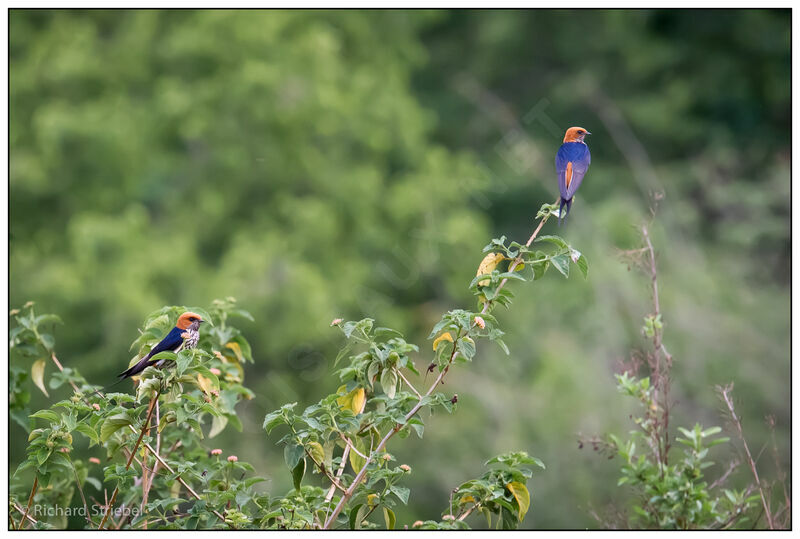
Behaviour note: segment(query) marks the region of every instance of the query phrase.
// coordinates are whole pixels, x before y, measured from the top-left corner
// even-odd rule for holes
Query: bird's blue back
[[[147,359],[163,351],[172,351],[180,345],[183,341],[181,336],[184,331],[177,327],[173,327],[171,331],[149,352],[145,359]]]
[[[571,199],[579,187],[591,161],[591,156],[587,145],[580,142],[567,142],[562,144],[557,153],[555,160],[556,168],[559,179],[559,186],[562,199],[567,200]],[[565,175],[568,162],[573,162],[573,175],[569,187],[566,186]]]

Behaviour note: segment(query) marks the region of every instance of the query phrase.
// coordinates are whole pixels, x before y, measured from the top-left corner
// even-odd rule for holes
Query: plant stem
[[[38,521],[31,516],[29,515],[25,515],[23,510],[20,506],[15,503],[12,503],[13,507],[19,512],[24,515],[20,523],[20,526],[26,519],[30,522],[35,525]]]
[[[19,525],[17,529],[19,530],[24,528],[26,517],[27,517],[34,498],[36,492],[38,488],[38,475],[36,475],[34,481],[28,501],[27,505],[23,513],[23,515]]]
[[[75,468],[74,464],[69,456],[67,454],[67,459],[68,459],[73,470],[73,471],[80,496],[82,500],[85,512],[85,516],[89,524],[93,526],[94,524],[91,519],[90,514],[88,509],[88,505]]]
[[[764,490],[760,481],[756,466],[744,436],[740,420],[735,411],[734,406],[729,394],[733,387],[733,383],[725,387],[720,388],[720,392],[733,420],[744,448],[749,465],[759,491],[765,515],[770,529],[775,529],[773,520],[766,497]]]

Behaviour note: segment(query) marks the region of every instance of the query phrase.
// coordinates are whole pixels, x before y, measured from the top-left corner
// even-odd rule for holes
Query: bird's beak
[[[586,132],[585,134],[588,135],[592,135],[592,133],[587,131]]]
[[[199,323],[201,324],[207,322],[204,320],[200,320]]]

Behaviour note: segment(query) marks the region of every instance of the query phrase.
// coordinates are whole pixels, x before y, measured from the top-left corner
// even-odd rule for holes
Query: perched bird
[[[153,347],[147,355],[133,366],[118,375],[122,379],[133,376],[143,371],[149,366],[156,364],[159,360],[150,360],[151,357],[163,351],[168,351],[177,352],[184,348],[187,349],[193,348],[197,345],[199,338],[199,325],[204,322],[201,316],[195,313],[187,311],[179,316],[175,326],[157,345]]]
[[[559,185],[560,194],[559,227],[563,216],[565,220],[571,208],[573,197],[580,185],[587,171],[591,161],[589,149],[584,141],[584,137],[591,134],[586,129],[579,127],[570,127],[566,132],[563,142],[556,155],[555,162]],[[563,211],[565,204],[567,209],[565,215]]]

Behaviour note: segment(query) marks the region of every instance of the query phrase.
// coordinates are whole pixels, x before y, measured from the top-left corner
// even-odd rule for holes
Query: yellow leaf
[[[242,354],[241,348],[239,344],[235,342],[229,342],[224,346],[230,349],[235,353],[236,357],[239,362],[245,362]]]
[[[325,460],[325,453],[323,448],[321,444],[317,442],[309,442],[308,447],[308,451],[311,457],[318,465],[322,465]]]
[[[213,389],[213,385],[212,381],[208,378],[205,377],[201,374],[197,374],[198,384],[201,388],[206,394],[210,394]]]
[[[46,360],[43,358],[36,361],[32,366],[31,371],[31,375],[32,379],[35,384],[45,395],[49,397],[49,395],[45,387],[43,378],[45,370]]]
[[[351,410],[356,415],[362,412],[364,408],[366,400],[365,389],[359,387],[344,395],[338,398],[337,402],[342,408]]]
[[[369,494],[367,498],[367,503],[369,507],[374,507],[372,506],[376,505],[376,501],[378,497],[378,495],[373,493],[374,494]]]
[[[475,501],[474,497],[470,495],[466,495],[461,498],[459,502],[459,505],[464,505],[468,503],[474,503]]]
[[[354,473],[359,473],[366,462],[366,460],[362,457],[355,451],[351,449],[349,453],[349,461]],[[363,454],[365,449],[364,442],[361,437],[355,436],[352,441],[353,445],[356,449]]]
[[[491,274],[499,263],[506,258],[502,253],[488,253],[481,262],[477,271],[476,276]],[[485,286],[490,283],[490,279],[484,279],[477,283],[481,286]]]
[[[433,349],[435,352],[440,342],[445,341],[453,342],[453,338],[451,334],[449,332],[445,332],[434,340],[433,345]]]
[[[514,271],[521,271],[524,269],[525,265],[525,264],[521,262],[515,267]]]
[[[506,486],[513,495],[517,501],[519,509],[519,520],[521,523],[530,506],[530,495],[525,485],[519,482],[509,482]]]

